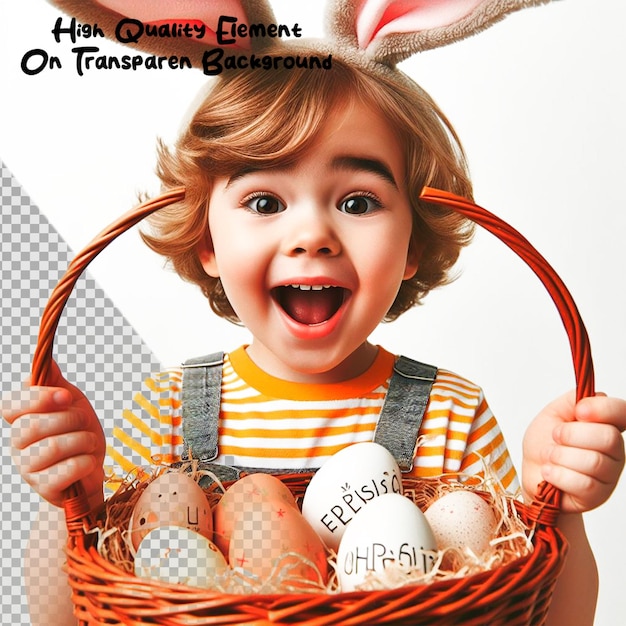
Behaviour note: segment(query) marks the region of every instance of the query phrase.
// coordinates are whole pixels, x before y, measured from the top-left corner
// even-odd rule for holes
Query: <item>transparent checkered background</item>
[[[51,291],[71,260],[73,253],[0,160],[0,357],[2,366],[1,391],[5,393],[18,388],[29,372],[41,313]],[[132,405],[132,397],[146,375],[162,369],[156,358],[87,272],[78,282],[67,305],[56,335],[55,357],[66,377],[83,390],[92,402],[103,423],[106,433],[110,434],[115,425],[121,425],[121,409]],[[30,625],[24,594],[22,571],[22,556],[37,505],[37,498],[13,468],[10,456],[9,428],[2,422],[0,477],[2,490],[0,520],[2,540],[0,558],[2,589],[0,596],[0,623],[7,626]]]

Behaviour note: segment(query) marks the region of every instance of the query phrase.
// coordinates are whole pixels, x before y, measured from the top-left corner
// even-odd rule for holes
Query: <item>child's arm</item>
[[[63,510],[42,500],[37,517],[32,524],[28,545],[25,552],[23,569],[28,607],[32,626],[49,626],[53,624],[60,626],[76,626],[77,620],[73,615],[73,605],[71,599],[71,590],[63,567],[66,560],[65,549],[67,541],[67,534]]]
[[[563,491],[559,527],[567,537],[569,548],[564,570],[558,581],[549,615],[548,624],[567,624],[584,625],[593,623],[598,585],[596,564],[584,529],[582,514],[600,505],[608,499],[616,485],[625,463],[624,441],[621,434],[626,428],[626,401],[599,395],[576,403],[573,394],[567,394],[548,405],[532,422],[524,436],[523,475],[523,487],[527,499],[532,499],[539,481],[546,480]]]
[[[30,387],[2,399],[0,406],[3,418],[11,425],[11,451],[14,462],[23,479],[48,502],[42,502],[39,516],[33,525],[24,565],[26,585],[33,626],[52,624],[68,625],[77,623],[71,616],[69,589],[65,575],[61,570],[66,535],[63,511],[59,507],[62,502],[62,493],[71,484],[81,481],[93,510],[103,502],[103,464],[105,452],[105,440],[102,428],[87,398],[75,387],[64,380],[55,363],[49,387]]]

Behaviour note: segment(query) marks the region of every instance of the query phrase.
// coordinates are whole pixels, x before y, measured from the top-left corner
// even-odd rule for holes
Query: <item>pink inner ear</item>
[[[240,0],[136,0],[132,1],[124,0],[96,0],[96,3],[105,8],[120,14],[121,16],[139,20],[144,23],[160,25],[184,22],[192,24],[204,24],[208,29],[202,41],[213,45],[217,42],[215,33],[218,26],[218,20],[220,16],[230,16],[236,18],[239,23],[248,24],[248,20]],[[230,23],[226,25],[230,27]]]
[[[359,47],[364,49],[375,39],[394,33],[413,33],[448,26],[467,16],[479,6],[490,0],[361,0],[356,20],[356,29]]]

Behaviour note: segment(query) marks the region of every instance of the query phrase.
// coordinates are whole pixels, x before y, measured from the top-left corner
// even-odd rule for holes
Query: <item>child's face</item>
[[[264,370],[283,379],[306,382],[336,382],[361,374],[371,363],[377,350],[366,340],[391,307],[403,279],[412,278],[417,268],[417,255],[410,247],[412,215],[404,183],[404,154],[399,142],[385,121],[365,105],[353,104],[331,115],[313,147],[292,167],[237,172],[232,176],[217,179],[209,203],[209,235],[199,255],[206,273],[220,278],[233,309],[253,336],[248,355]]]

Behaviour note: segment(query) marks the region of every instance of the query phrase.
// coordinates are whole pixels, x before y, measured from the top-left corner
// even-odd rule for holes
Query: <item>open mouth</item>
[[[301,324],[312,325],[320,324],[329,320],[337,313],[349,293],[347,289],[341,287],[326,285],[308,285],[298,284],[277,287],[272,290],[272,294],[275,300],[292,319]]]

